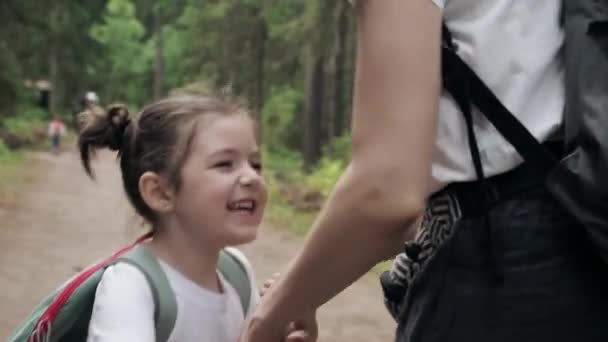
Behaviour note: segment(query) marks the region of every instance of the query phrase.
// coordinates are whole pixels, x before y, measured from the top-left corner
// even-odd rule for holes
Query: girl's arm
[[[422,211],[429,191],[430,169],[440,86],[440,46],[441,12],[430,0],[359,0],[355,9],[358,22],[357,38],[358,42],[354,100],[352,161],[340,179],[315,223],[302,251],[285,274],[263,299],[242,338],[246,341],[275,341],[281,326],[306,311],[314,310],[348,286],[380,261],[395,255],[412,232],[410,227]]]

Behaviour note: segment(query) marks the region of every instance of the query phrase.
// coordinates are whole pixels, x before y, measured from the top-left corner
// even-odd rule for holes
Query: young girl
[[[64,124],[58,115],[54,115],[53,120],[49,123],[47,131],[47,135],[51,140],[53,153],[58,153],[60,148],[61,138],[66,135],[66,128]]]
[[[237,291],[217,270],[218,254],[225,247],[248,243],[255,239],[265,206],[267,194],[262,175],[261,159],[254,132],[254,123],[246,109],[234,104],[210,97],[179,97],[164,100],[144,108],[137,119],[131,119],[126,108],[118,105],[111,106],[103,116],[93,115],[87,118],[79,138],[81,157],[86,172],[91,176],[90,156],[96,149],[105,147],[118,152],[124,188],[131,203],[137,211],[151,226],[153,237],[145,246],[156,257],[174,292],[178,308],[176,322],[168,341],[197,341],[236,342],[245,318]],[[119,263],[106,269],[97,289],[88,335],[88,341],[155,341],[154,302],[153,295],[144,274],[130,264]],[[237,257],[246,268],[252,290],[256,288],[252,269],[244,255],[233,247],[227,251]],[[310,327],[310,336],[316,335],[316,325],[313,319],[290,326]],[[291,331],[286,341],[300,340],[302,331]],[[252,291],[250,309],[258,301],[257,291]]]

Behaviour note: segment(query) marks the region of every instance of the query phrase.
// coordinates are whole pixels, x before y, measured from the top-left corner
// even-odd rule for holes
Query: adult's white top
[[[559,21],[562,0],[432,0],[440,9],[458,47],[458,54],[467,62],[495,93],[503,103],[531,132],[538,139],[543,141],[557,131],[562,121],[564,101],[564,77],[560,51],[563,43],[563,33]],[[476,179],[468,144],[465,122],[461,113],[449,95],[444,91],[440,99],[437,136],[435,143],[432,170],[432,191],[437,191],[449,183]],[[475,129],[486,176],[502,173],[515,167],[523,161],[509,143],[505,141],[492,125],[479,115],[475,115]]]

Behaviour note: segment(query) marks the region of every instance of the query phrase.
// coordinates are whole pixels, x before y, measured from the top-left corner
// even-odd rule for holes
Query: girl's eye
[[[251,164],[252,168],[253,168],[259,172],[262,171],[262,163],[258,162],[252,162]]]
[[[221,161],[215,164],[214,167],[224,168],[228,168],[232,167],[232,161],[227,160],[225,161]]]

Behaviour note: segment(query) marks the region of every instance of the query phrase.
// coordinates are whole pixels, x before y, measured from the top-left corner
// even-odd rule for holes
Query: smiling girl
[[[178,315],[168,341],[199,341],[230,342],[236,341],[246,316],[236,290],[217,270],[219,252],[229,246],[240,245],[254,240],[265,208],[267,193],[261,173],[261,159],[254,131],[254,123],[247,110],[240,106],[214,98],[189,96],[166,99],[144,108],[137,119],[131,119],[127,108],[119,105],[111,106],[104,116],[92,116],[87,119],[79,138],[79,145],[84,168],[91,177],[90,155],[98,148],[108,148],[118,152],[124,188],[133,207],[150,225],[154,237],[143,245],[156,257],[175,295]],[[88,335],[88,341],[155,341],[155,311],[153,294],[144,274],[129,263],[118,263],[107,268],[97,289]],[[252,269],[244,255],[234,248],[227,248],[227,252],[239,261],[246,270],[252,289],[256,288]],[[258,293],[252,290],[249,309],[258,302]]]

